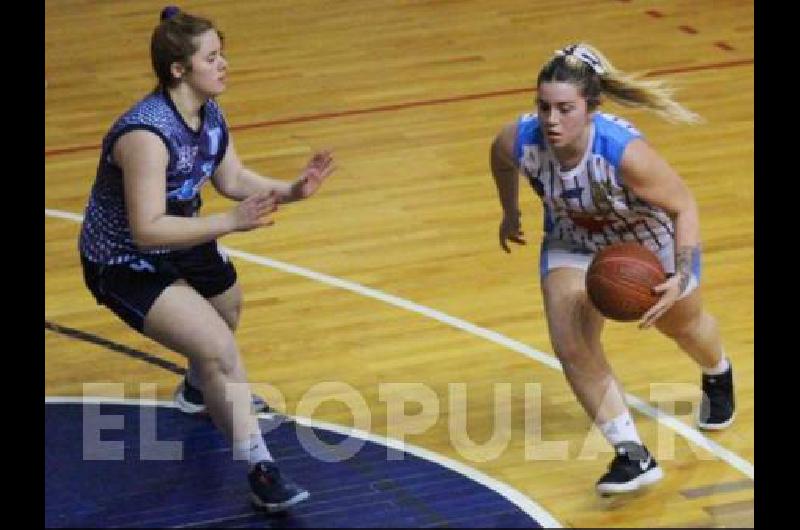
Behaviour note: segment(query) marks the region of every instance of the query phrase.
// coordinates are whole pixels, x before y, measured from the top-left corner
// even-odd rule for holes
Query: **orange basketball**
[[[596,253],[589,267],[586,277],[586,290],[592,303],[607,318],[623,322],[637,320],[658,301],[661,295],[652,291],[653,287],[666,281],[666,274],[657,255],[639,243],[627,242],[608,246]]]

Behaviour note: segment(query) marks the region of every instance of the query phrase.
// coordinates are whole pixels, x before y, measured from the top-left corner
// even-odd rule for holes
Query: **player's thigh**
[[[242,301],[242,292],[239,283],[236,282],[224,292],[220,294],[207,299],[210,303],[223,319],[231,330],[235,331],[238,325],[241,313]]]
[[[144,320],[144,334],[161,344],[185,356],[194,362],[202,362],[211,361],[221,363],[223,367],[235,365],[238,361],[238,351],[232,331],[214,307],[201,295],[184,281],[179,280],[165,289],[152,305]]]
[[[182,251],[176,252],[173,261],[181,277],[213,306],[227,324],[230,329],[235,330],[238,324],[241,308],[242,296],[237,280],[237,274],[232,262],[222,248],[214,240]]]
[[[585,290],[585,272],[579,268],[559,267],[550,270],[542,280],[542,290],[545,310],[551,341],[557,355],[574,355],[598,343],[603,324],[603,317],[592,307]]]
[[[700,320],[703,314],[703,309],[700,288],[694,288],[693,290],[676,301],[670,309],[655,322],[655,327],[661,332],[668,336],[673,337],[682,335],[691,332],[691,330]]]
[[[544,237],[540,250],[540,278],[551,339],[555,349],[560,350],[576,347],[576,342],[582,340],[586,345],[598,347],[604,320],[602,316],[589,301],[585,288],[585,275],[593,257],[593,253],[576,247],[565,242]]]

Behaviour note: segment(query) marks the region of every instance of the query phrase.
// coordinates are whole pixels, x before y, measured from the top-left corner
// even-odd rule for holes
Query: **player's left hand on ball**
[[[653,291],[657,293],[664,293],[656,304],[655,304],[643,315],[639,325],[639,329],[647,329],[670,309],[680,295],[680,286],[681,280],[678,275],[674,275],[663,283],[653,287]]]

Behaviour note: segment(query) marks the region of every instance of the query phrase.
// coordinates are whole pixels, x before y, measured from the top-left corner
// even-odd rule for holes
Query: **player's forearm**
[[[681,279],[681,291],[684,290],[691,276],[692,271],[693,257],[695,252],[699,251],[700,244],[699,217],[695,203],[691,200],[691,204],[673,217],[675,229],[675,272]]]
[[[230,213],[222,213],[200,217],[181,217],[164,214],[156,219],[136,227],[131,227],[132,236],[136,245],[143,250],[150,250],[160,248],[176,249],[187,248],[214,240],[235,230],[234,219]]]
[[[253,171],[243,167],[239,173],[236,184],[232,189],[226,190],[226,196],[231,199],[240,201],[252,195],[259,193],[263,193],[268,194],[272,191],[276,192],[281,202],[290,202],[291,183],[257,174]]]
[[[519,211],[519,201],[518,197],[519,189],[519,180],[517,168],[509,164],[505,161],[497,154],[495,146],[493,146],[491,156],[491,170],[497,189],[502,208],[505,215],[518,215]]]

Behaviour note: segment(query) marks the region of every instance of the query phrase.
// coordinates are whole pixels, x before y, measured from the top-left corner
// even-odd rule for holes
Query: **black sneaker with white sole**
[[[174,394],[174,400],[179,410],[187,414],[202,414],[206,413],[206,409],[202,392],[197,388],[191,385],[185,377],[177,388]],[[268,404],[260,396],[252,395],[252,408],[254,413],[266,413],[272,411]]]
[[[280,512],[309,498],[310,493],[281,474],[277,467],[273,462],[264,461],[257,464],[248,475],[251,491],[251,501],[256,508],[265,510],[269,512]]]
[[[661,480],[664,475],[663,471],[649,452],[644,446],[631,442],[624,442],[614,446],[616,455],[610,464],[607,471],[599,480],[596,485],[597,491],[604,495],[632,492]]]
[[[705,430],[720,430],[726,428],[733,422],[735,410],[735,403],[732,367],[730,365],[727,371],[719,375],[702,375],[702,388],[703,392],[698,419],[698,426]]]

